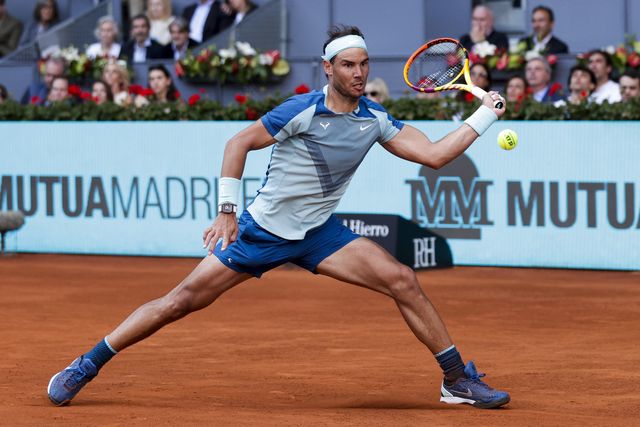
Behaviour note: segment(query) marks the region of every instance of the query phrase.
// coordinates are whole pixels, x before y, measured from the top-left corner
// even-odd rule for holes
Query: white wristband
[[[241,180],[230,177],[221,177],[219,180],[218,204],[226,203],[230,203],[237,206],[238,204],[238,197]]]
[[[465,120],[465,123],[468,125],[480,136],[498,119],[497,115],[488,107],[482,104],[472,115]]]

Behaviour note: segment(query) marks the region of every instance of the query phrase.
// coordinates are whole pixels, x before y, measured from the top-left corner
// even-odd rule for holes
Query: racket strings
[[[409,79],[416,86],[422,88],[438,88],[454,81],[463,69],[466,57],[466,55],[462,47],[455,43],[449,42],[443,42],[431,46],[415,58],[409,69]]]

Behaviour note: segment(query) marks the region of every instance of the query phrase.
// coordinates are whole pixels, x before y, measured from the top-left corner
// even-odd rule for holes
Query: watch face
[[[235,212],[235,205],[234,205],[230,203],[224,203],[220,205],[220,212],[225,213],[231,213]]]

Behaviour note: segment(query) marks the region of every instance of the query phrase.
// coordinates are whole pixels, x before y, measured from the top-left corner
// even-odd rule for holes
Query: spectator
[[[230,9],[226,4],[219,0],[198,0],[198,2],[186,7],[182,15],[189,24],[190,33],[189,36],[199,44],[219,33],[223,28],[223,24],[228,20],[231,13]]]
[[[35,7],[32,21],[27,28],[22,37],[21,43],[27,43],[35,40],[41,34],[47,31],[59,22],[59,17],[58,6],[56,0],[38,0]]]
[[[52,105],[56,103],[64,102],[70,99],[69,90],[69,80],[65,77],[56,77],[54,79],[46,101],[44,105],[48,106]]]
[[[65,75],[65,63],[63,59],[54,57],[49,59],[45,62],[44,71],[44,77],[43,81],[33,82],[23,96],[21,100],[22,105],[30,103],[36,105],[42,105],[46,100],[51,88],[54,79]]]
[[[381,104],[386,101],[389,97],[389,92],[388,87],[384,80],[378,77],[371,80],[367,82],[364,93],[365,97],[379,104]]]
[[[112,16],[103,16],[98,20],[94,35],[100,42],[92,44],[88,47],[86,52],[87,56],[93,59],[99,57],[103,57],[118,58],[121,52],[121,45],[117,41],[119,38],[119,32],[117,23]]]
[[[146,105],[150,103],[163,103],[179,101],[180,97],[179,93],[173,83],[171,74],[163,64],[149,66],[148,77],[148,85],[153,93],[149,98],[139,95],[136,98],[135,103],[138,107]]]
[[[250,0],[228,0],[228,4],[231,9],[231,15],[226,19],[223,14],[223,22],[221,30],[232,24],[234,26],[238,25],[246,16],[257,8],[257,5]]]
[[[531,89],[533,99],[542,103],[552,103],[562,99],[562,94],[560,90],[561,86],[557,83],[551,84],[551,68],[548,62],[542,57],[536,57],[529,60],[525,67],[525,76],[527,83]]]
[[[623,73],[619,80],[619,84],[621,96],[623,102],[628,102],[634,98],[640,97],[640,76],[637,72],[633,71],[627,71]]]
[[[170,0],[147,0],[147,15],[150,21],[150,37],[165,46],[171,42],[170,25],[176,17],[172,15],[172,8]]]
[[[1,104],[10,99],[10,97],[6,88],[4,85],[0,84],[0,104]]]
[[[146,15],[137,15],[131,19],[131,40],[125,43],[121,51],[121,58],[126,59],[130,62],[137,63],[145,62],[150,59],[166,59],[171,58],[167,53],[164,47],[149,36],[150,26],[150,22]]]
[[[600,50],[593,50],[588,57],[588,66],[594,74],[597,82],[593,97],[596,103],[600,104],[605,101],[611,103],[620,102],[622,98],[621,97],[619,85],[610,79],[610,76],[613,68],[611,57],[607,52]]]
[[[508,51],[509,43],[506,34],[493,30],[493,14],[490,8],[485,5],[481,4],[474,7],[472,14],[471,27],[470,33],[462,36],[460,42],[467,50],[472,51],[475,44],[486,41],[493,45],[498,49]]]
[[[562,41],[551,34],[554,26],[554,15],[553,10],[545,6],[536,6],[532,12],[532,24],[533,34],[520,40],[520,42],[525,42],[528,50],[534,50],[538,52],[542,55],[555,54],[561,54],[568,53],[568,46]]]
[[[93,83],[91,95],[93,100],[97,105],[101,105],[107,102],[113,102],[113,94],[109,85],[104,80],[98,80]]]
[[[15,50],[19,42],[23,27],[22,23],[7,12],[5,5],[5,0],[0,0],[0,57],[6,56],[6,55]]]
[[[568,80],[569,90],[570,92],[566,99],[566,102],[577,105],[591,100],[591,96],[596,86],[596,78],[593,72],[587,67],[583,65],[576,65],[571,68]]]
[[[529,88],[525,78],[520,75],[512,75],[507,81],[505,87],[506,96],[506,100],[510,103],[514,102],[520,102],[527,97]]]
[[[111,60],[105,67],[103,71],[102,78],[110,87],[113,97],[114,103],[121,106],[126,106],[131,104],[132,100],[131,96],[129,93],[129,87],[130,81],[128,72],[125,64],[121,61]]]
[[[470,66],[469,72],[472,83],[482,89],[486,91],[491,90],[492,83],[492,79],[491,74],[489,68],[484,64],[480,63],[476,63]],[[465,91],[456,91],[454,96],[456,96],[461,101],[466,101],[471,102],[477,99],[476,97],[470,93]]]
[[[197,46],[197,43],[189,37],[189,29],[187,21],[184,18],[178,17],[169,26],[172,42],[165,48],[167,51],[166,56],[171,57],[176,61],[184,58],[188,49],[192,49]]]

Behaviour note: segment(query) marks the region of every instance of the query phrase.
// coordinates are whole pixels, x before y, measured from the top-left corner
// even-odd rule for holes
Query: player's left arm
[[[437,141],[433,142],[423,133],[414,127],[405,124],[398,134],[382,146],[393,154],[401,158],[437,169],[445,165],[459,156],[477,139],[479,135],[474,128],[465,122],[458,128]],[[482,107],[488,108],[495,114],[494,120],[505,112],[505,108],[498,109],[493,107],[498,92],[490,92],[484,96]]]

